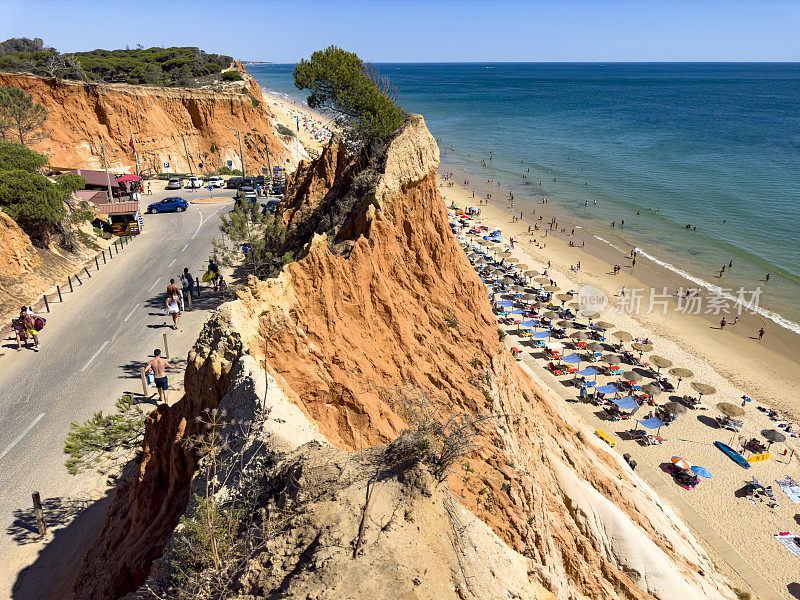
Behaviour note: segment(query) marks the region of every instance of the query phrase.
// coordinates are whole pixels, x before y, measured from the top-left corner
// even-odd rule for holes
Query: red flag
[[[132,132],[131,133],[129,143],[129,145],[131,149],[134,154],[136,153],[135,143]]]

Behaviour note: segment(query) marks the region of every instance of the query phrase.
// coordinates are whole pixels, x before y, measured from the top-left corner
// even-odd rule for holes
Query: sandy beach
[[[788,475],[800,482],[800,440],[791,438],[770,447],[772,457],[745,470],[734,463],[712,444],[718,440],[740,449],[742,439],[756,437],[764,441],[760,431],[777,427],[757,406],[775,408],[797,422],[799,404],[792,391],[800,384],[799,343],[794,335],[769,325],[763,342],[752,339],[763,321],[743,312],[736,327],[720,330],[708,315],[687,315],[675,311],[675,298],[670,299],[666,310],[645,311],[648,300],[643,301],[640,315],[617,310],[620,288],[629,290],[667,287],[671,292],[682,284],[640,258],[631,274],[627,257],[591,253],[589,248],[582,248],[578,234],[574,238],[577,248],[569,245],[571,228],[567,226],[566,237],[527,229],[536,218],[512,221],[508,206],[480,205],[471,191],[440,178],[442,195],[448,205],[481,208],[480,221],[491,228],[502,228],[504,240],[519,236],[511,255],[538,272],[551,265],[548,274],[564,292],[593,284],[609,297],[609,305],[599,318],[616,324],[613,330],[625,330],[635,337],[651,339],[654,353],[694,372],[694,377],[681,383],[678,394],[698,395],[690,386],[691,380],[715,386],[716,394],[701,398],[709,410],[688,411],[661,431],[664,444],[643,447],[623,433],[635,425],[634,420],[607,421],[601,408],[577,401],[578,387],[562,384],[575,376],[555,376],[545,369],[544,353],[526,346],[513,327],[508,328],[508,345],[524,349],[526,364],[565,399],[565,407],[582,417],[593,428],[601,428],[616,441],[615,451],[630,454],[639,464],[637,472],[672,503],[717,558],[721,569],[736,580],[747,580],[747,574],[730,558],[731,548],[782,597],[792,598],[798,578],[798,560],[773,538],[776,533],[798,529],[800,505],[792,503],[774,482]],[[704,479],[693,491],[680,488],[660,466],[679,455],[712,471],[713,479]],[[718,401],[741,405],[743,394],[752,398],[745,408],[744,428],[737,433],[716,427],[713,422]],[[736,494],[753,477],[773,488],[777,507]],[[714,543],[714,536],[703,530],[706,522],[726,543]],[[671,394],[665,392],[656,398],[658,405],[666,402]],[[611,275],[613,263],[623,265],[620,275]],[[619,378],[598,376],[599,386]],[[642,419],[651,408],[644,405],[636,416]],[[545,206],[542,224],[546,229],[549,217]],[[690,506],[681,512],[682,500]],[[570,269],[580,261],[580,271]]]
[[[317,112],[295,103],[279,95],[269,92],[262,92],[263,100],[278,121],[293,132],[297,132],[297,126],[299,118],[299,140],[307,154],[304,158],[317,155],[330,138],[331,133],[335,128],[335,124],[332,119],[326,117]]]

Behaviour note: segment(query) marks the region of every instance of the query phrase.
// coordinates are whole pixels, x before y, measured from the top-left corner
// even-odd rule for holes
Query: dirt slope
[[[443,414],[497,415],[482,424],[476,453],[458,463],[449,480],[452,493],[512,550],[527,558],[524,575],[536,591],[518,597],[673,599],[732,599],[733,594],[684,525],[656,495],[574,417],[552,391],[519,367],[499,340],[497,326],[482,285],[449,230],[445,210],[436,186],[438,150],[421,117],[413,116],[380,158],[367,169],[353,167],[344,151],[334,144],[313,164],[304,164],[288,187],[284,216],[289,228],[288,243],[303,250],[275,281],[252,281],[207,326],[190,358],[185,399],[151,417],[140,477],[118,494],[103,537],[88,555],[77,587],[79,599],[130,591],[144,579],[150,558],[159,553],[185,506],[186,483],[195,465],[178,443],[190,431],[199,406],[216,406],[230,385],[230,373],[244,360],[264,360],[277,385],[334,446],[349,451],[391,442],[408,426],[397,399],[408,382],[426,394],[431,407]]]
[[[49,110],[45,126],[49,137],[31,147],[50,157],[50,164],[57,167],[102,169],[101,143],[105,143],[108,166],[116,172],[133,172],[136,162],[129,146],[130,135],[134,134],[141,168],[161,172],[163,163],[169,162],[169,172],[189,172],[184,141],[195,172],[200,161],[212,169],[230,159],[240,169],[238,130],[244,132],[242,143],[248,170],[260,174],[262,167],[267,167],[267,147],[272,165],[285,163],[292,154],[274,133],[272,115],[261,100],[261,92],[254,80],[247,75],[248,86],[239,93],[112,84],[108,85],[67,82],[30,75],[0,73],[0,85],[11,85],[21,88]]]

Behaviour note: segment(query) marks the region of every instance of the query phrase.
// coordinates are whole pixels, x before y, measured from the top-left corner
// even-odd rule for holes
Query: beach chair
[[[563,375],[563,371],[552,362],[549,362],[547,366],[550,371],[555,375]]]
[[[610,447],[615,447],[615,442],[605,431],[601,429],[597,429],[595,433],[599,437],[609,444]]]
[[[569,374],[578,372],[579,370],[577,367],[573,366],[568,366],[563,368],[565,372]]]

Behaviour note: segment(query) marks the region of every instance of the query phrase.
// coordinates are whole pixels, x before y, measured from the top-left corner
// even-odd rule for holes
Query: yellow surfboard
[[[772,456],[769,452],[765,452],[760,454],[754,455],[748,458],[747,461],[751,463],[755,463],[767,460]]]

